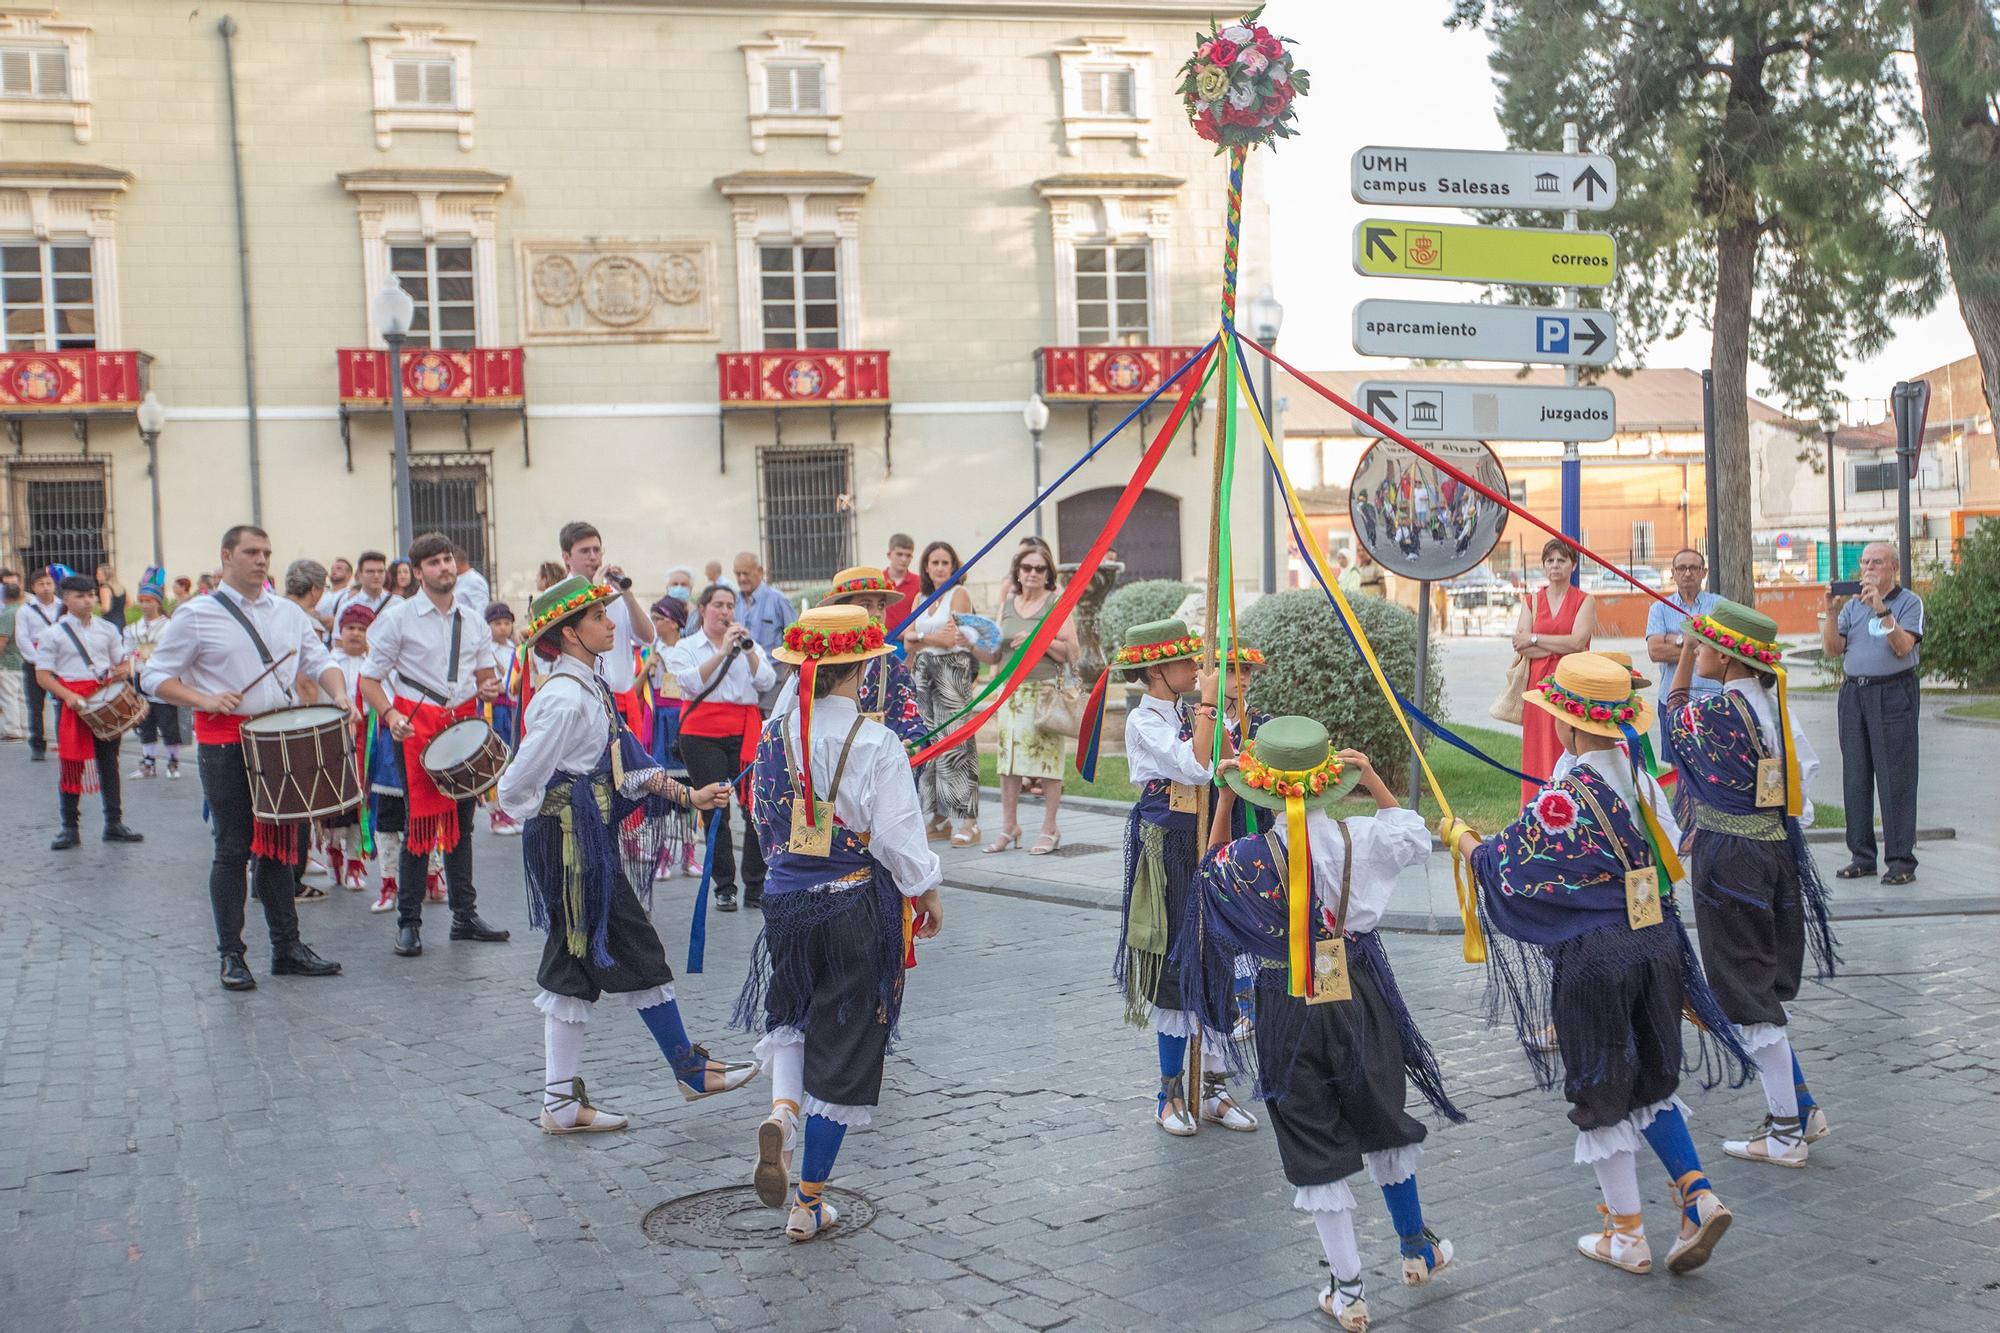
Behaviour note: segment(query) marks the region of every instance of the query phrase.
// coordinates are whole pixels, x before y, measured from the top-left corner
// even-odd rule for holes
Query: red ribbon
[[[1034,669],[1088,587],[1091,580],[1161,461],[1200,387],[1208,359],[1215,353],[1211,346],[1184,375],[1174,407],[1123,490],[1108,519],[1057,600],[1053,613],[1042,618],[1011,678],[986,707],[946,735],[911,756],[913,767],[961,744],[976,732],[1000,709]]]

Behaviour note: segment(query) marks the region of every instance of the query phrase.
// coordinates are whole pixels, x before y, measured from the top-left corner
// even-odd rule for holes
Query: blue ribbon
[[[686,971],[691,974],[702,973],[705,950],[706,918],[718,830],[723,821],[719,812],[707,812],[714,816],[708,821],[704,859],[690,928]]]

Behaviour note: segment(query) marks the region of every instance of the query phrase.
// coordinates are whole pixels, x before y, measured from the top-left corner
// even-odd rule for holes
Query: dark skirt
[[[377,791],[368,797],[374,811],[373,828],[376,833],[391,833],[399,835],[405,831],[406,811],[404,799],[402,795]]]
[[[1258,1063],[1274,1084],[1283,1070],[1280,1094],[1266,1101],[1287,1181],[1299,1187],[1329,1184],[1361,1170],[1364,1154],[1423,1143],[1428,1130],[1405,1110],[1408,1088],[1399,1025],[1368,968],[1350,968],[1351,1000],[1314,1005],[1288,994],[1286,968],[1266,966],[1257,971]]]
[[[755,1018],[746,1011],[762,992],[762,1030],[793,1026],[805,1036],[804,1091],[814,1099],[846,1106],[873,1106],[879,1103],[885,1058],[898,1021],[903,986],[901,895],[884,875],[873,882],[838,894],[800,890],[767,894],[764,901],[765,933],[759,952],[768,951],[768,973],[754,967],[739,1003],[739,1022]]]
[[[1146,826],[1135,809],[1128,821],[1121,930],[1113,974],[1126,991],[1128,1021],[1141,1022],[1139,1016],[1149,1009],[1184,1010],[1191,1008],[1184,995],[1178,968],[1166,965],[1172,955],[1189,908],[1191,886],[1201,853],[1194,829],[1162,826],[1161,857],[1164,884],[1166,948],[1155,965],[1128,948],[1127,942],[1135,882],[1144,852],[1142,833]]]
[[[1785,1005],[1799,994],[1806,947],[1806,914],[1795,853],[1788,841],[1766,841],[1698,828],[1694,835],[1691,876],[1700,953],[1707,977],[1726,1015],[1739,1026],[1787,1023]]]
[[[1580,1130],[1616,1126],[1635,1110],[1668,1099],[1678,1089],[1682,1057],[1682,978],[1677,932],[1667,923],[1632,932],[1616,928],[1594,931],[1546,949],[1552,966],[1552,1004],[1557,1040],[1564,1066],[1564,1096],[1573,1104],[1568,1117]]]
[[[662,942],[622,870],[611,903],[606,937],[611,966],[599,966],[587,954],[581,958],[570,953],[566,945],[567,919],[560,897],[549,906],[550,920],[537,980],[545,991],[594,1003],[603,992],[621,993],[639,991],[670,984],[674,976],[666,961]]]

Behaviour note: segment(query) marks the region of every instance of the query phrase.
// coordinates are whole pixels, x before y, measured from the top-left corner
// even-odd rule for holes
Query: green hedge
[[[1270,665],[1251,680],[1251,706],[1271,713],[1311,716],[1326,724],[1336,746],[1360,749],[1385,772],[1400,773],[1409,749],[1390,706],[1339,623],[1335,610],[1320,589],[1291,590],[1258,600],[1241,615],[1239,626],[1242,641],[1263,650]],[[1377,597],[1353,598],[1355,612],[1389,680],[1407,697],[1414,698],[1416,616],[1401,607]],[[1438,641],[1433,637],[1430,656],[1432,665],[1422,706],[1432,717],[1439,716],[1444,698]],[[1416,728],[1420,741],[1428,734]]]
[[[1924,674],[1977,688],[2000,684],[2000,635],[1994,628],[2000,624],[2000,521],[1989,520],[1979,525],[1961,544],[1955,569],[1934,568],[1934,582],[1925,603],[1925,627],[1921,663]]]
[[[1133,626],[1171,617],[1195,588],[1180,580],[1142,580],[1118,587],[1106,597],[1097,618],[1097,633],[1106,657],[1110,657],[1122,645],[1126,632]],[[1189,627],[1198,633],[1201,627],[1197,625]]]

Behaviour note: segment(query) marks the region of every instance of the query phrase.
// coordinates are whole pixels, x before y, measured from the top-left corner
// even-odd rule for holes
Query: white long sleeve
[[[1431,835],[1421,814],[1405,808],[1389,808],[1370,816],[1349,816],[1345,821],[1352,846],[1353,869],[1349,885],[1348,912],[1341,928],[1356,935],[1375,929],[1386,911],[1399,872],[1423,861],[1431,854]],[[1334,818],[1321,810],[1306,815],[1307,833],[1312,857],[1315,897],[1328,914],[1337,912],[1347,852]],[[1281,814],[1274,826],[1279,842],[1287,842],[1286,822]]]
[[[1181,720],[1174,703],[1147,695],[1127,713],[1125,736],[1129,780],[1136,786],[1155,779],[1165,779],[1190,785],[1205,784],[1212,779],[1212,767],[1197,760],[1191,741],[1180,737]]]

